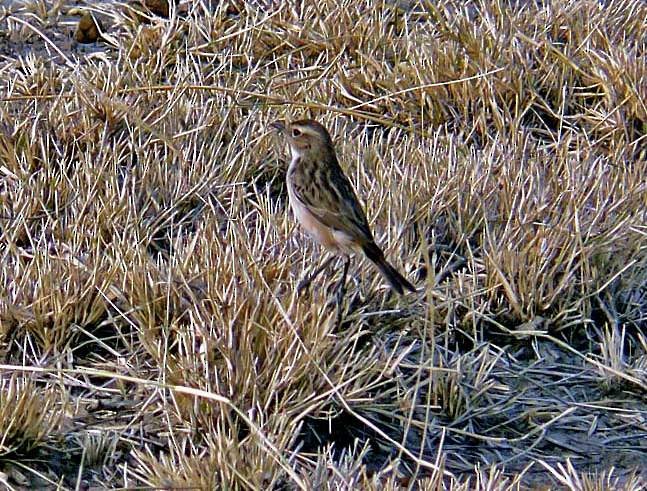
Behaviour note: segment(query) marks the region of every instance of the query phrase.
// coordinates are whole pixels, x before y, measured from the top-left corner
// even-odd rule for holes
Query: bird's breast
[[[356,245],[350,236],[342,231],[336,230],[322,223],[297,196],[294,190],[294,185],[288,174],[288,193],[291,207],[295,217],[301,226],[313,239],[326,248],[334,252],[341,254],[351,254],[355,252]]]

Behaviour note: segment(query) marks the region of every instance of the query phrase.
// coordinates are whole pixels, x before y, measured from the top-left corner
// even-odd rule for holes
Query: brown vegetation
[[[166,19],[150,15],[145,26],[120,3],[84,4],[105,27],[98,43],[85,48],[72,41],[77,19],[66,16],[77,2],[28,0],[0,7],[0,481],[4,487],[133,487],[221,489],[523,489],[543,486],[576,489],[641,489],[647,464],[647,171],[647,8],[641,0],[549,2],[368,2],[179,2]],[[400,270],[416,280],[420,291],[401,298],[391,294],[369,265],[354,260],[342,327],[337,330],[329,293],[336,276],[320,277],[311,292],[298,296],[294,289],[305,271],[326,258],[295,226],[286,205],[285,152],[267,126],[277,118],[314,117],[331,129],[342,163],[361,196],[378,239]]]

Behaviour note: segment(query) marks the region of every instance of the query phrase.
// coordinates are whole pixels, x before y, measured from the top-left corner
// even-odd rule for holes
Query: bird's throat
[[[301,155],[294,152],[293,153],[292,159],[289,165],[288,172],[292,173],[296,170],[300,163],[301,159]]]

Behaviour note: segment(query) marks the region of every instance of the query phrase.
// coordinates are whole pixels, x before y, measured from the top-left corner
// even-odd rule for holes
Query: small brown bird
[[[301,225],[315,240],[329,250],[346,258],[344,269],[338,288],[338,303],[343,298],[345,281],[352,254],[362,252],[374,263],[393,289],[401,294],[406,290],[415,291],[415,287],[391,265],[386,260],[383,252],[375,242],[363,209],[351,184],[338,162],[332,140],[326,128],[316,121],[307,119],[293,122],[277,121],[270,125],[282,132],[290,146],[291,160],[287,174],[287,183],[289,198],[294,214]],[[331,258],[299,285],[299,289],[306,287],[329,263]]]
[[[80,19],[75,32],[75,38],[77,42],[87,44],[96,42],[100,38],[101,34],[104,29],[100,21],[94,17],[91,13],[85,12]]]

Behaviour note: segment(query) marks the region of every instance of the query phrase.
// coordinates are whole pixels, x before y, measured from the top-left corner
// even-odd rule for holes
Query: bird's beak
[[[278,120],[270,124],[270,128],[271,127],[281,132],[284,132],[286,129],[286,122],[282,120]]]

